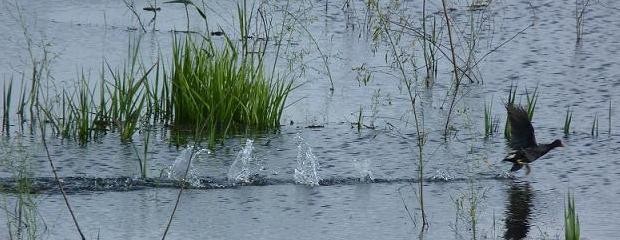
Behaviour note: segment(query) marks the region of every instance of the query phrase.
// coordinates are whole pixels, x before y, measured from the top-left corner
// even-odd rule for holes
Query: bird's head
[[[564,147],[564,146],[561,140],[557,139],[555,140],[549,145],[552,145],[550,146],[554,148],[557,147]]]

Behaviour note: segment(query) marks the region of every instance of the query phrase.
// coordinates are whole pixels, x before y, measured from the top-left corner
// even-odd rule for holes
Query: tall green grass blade
[[[599,132],[598,115],[599,114],[595,114],[591,129],[591,135],[594,136],[598,136]]]
[[[567,201],[564,212],[565,240],[580,240],[580,224],[578,216],[576,212],[574,197],[569,192],[567,195]]]
[[[515,85],[511,85],[509,89],[509,93],[508,97],[507,104],[512,105],[515,103],[516,98],[516,94],[517,88]],[[510,139],[511,135],[510,121],[509,120],[508,116],[506,116],[505,126],[504,131],[504,136],[506,139]]]
[[[570,127],[572,120],[573,113],[572,112],[569,107],[566,112],[564,124],[563,129],[565,135],[569,135],[570,133]]]

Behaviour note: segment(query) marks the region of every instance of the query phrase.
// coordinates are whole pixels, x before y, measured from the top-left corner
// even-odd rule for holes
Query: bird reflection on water
[[[534,196],[530,184],[527,182],[512,182],[507,190],[508,192],[508,197],[505,218],[506,231],[504,235],[504,239],[525,239],[530,228],[530,217],[532,206],[533,208],[532,201]]]

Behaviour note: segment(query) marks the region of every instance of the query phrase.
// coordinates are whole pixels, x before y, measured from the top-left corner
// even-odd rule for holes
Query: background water
[[[452,120],[455,138],[444,142],[441,133],[446,118],[451,69],[445,58],[440,59],[439,74],[434,87],[422,93],[425,128],[429,135],[425,151],[425,207],[430,223],[425,239],[467,239],[472,234],[465,215],[459,215],[454,200],[479,195],[477,234],[479,238],[559,238],[563,232],[563,210],[567,190],[574,192],[583,235],[589,239],[615,239],[619,215],[620,144],[618,103],[620,86],[619,49],[620,5],[615,1],[599,1],[590,5],[585,13],[583,43],[575,44],[574,1],[494,1],[484,11],[487,18],[480,34],[478,56],[483,55],[516,35],[513,39],[488,56],[479,66],[477,77],[484,83],[465,83]],[[208,154],[199,155],[192,166],[199,178],[225,185],[224,189],[191,189],[184,193],[170,232],[170,239],[401,239],[418,237],[421,222],[417,201],[417,152],[415,132],[407,95],[395,69],[387,67],[385,44],[375,46],[364,30],[364,1],[350,1],[351,9],[342,9],[344,1],[323,1],[303,2],[296,7],[305,7],[304,25],[327,55],[334,84],[333,93],[321,58],[307,35],[299,34],[289,44],[295,49],[309,51],[304,60],[306,72],[298,81],[301,85],[289,98],[290,105],[284,112],[281,132],[254,136],[254,170],[266,183],[261,185],[230,186],[226,179],[229,168],[247,140],[244,136],[231,138]],[[22,25],[26,26],[38,49],[45,45],[54,57],[51,65],[50,92],[74,88],[78,73],[85,70],[95,82],[103,60],[120,67],[127,56],[128,41],[141,34],[135,17],[122,2],[114,1],[19,1],[21,12],[9,1],[3,1],[0,13],[0,73],[4,80],[22,81],[21,73],[27,72],[30,65]],[[161,237],[179,189],[171,188],[140,187],[132,191],[112,187],[107,191],[75,190],[69,197],[87,237],[107,239],[148,239]],[[510,166],[500,161],[508,150],[501,132],[485,140],[483,124],[484,104],[493,102],[493,115],[499,118],[502,129],[505,115],[502,104],[512,83],[519,86],[517,101],[525,102],[525,87],[531,91],[536,85],[540,94],[533,122],[539,143],[561,138],[567,147],[555,150],[533,164],[530,176],[520,172],[513,178],[504,177]],[[144,134],[136,134],[132,143],[120,143],[117,133],[111,133],[85,146],[69,140],[50,138],[48,144],[60,176],[111,179],[140,176],[135,148],[142,149]],[[33,176],[47,182],[52,175],[39,138],[15,124],[2,138],[0,177],[6,181],[13,177],[15,161],[26,158]],[[157,19],[157,31],[144,33],[141,39],[141,54],[145,63],[169,54],[174,30],[186,29],[183,6],[163,4]],[[40,217],[45,223],[40,238],[55,239],[77,235],[61,196],[51,189],[35,196]],[[149,175],[155,179],[174,162],[184,148],[171,145],[167,129],[157,128],[149,148]],[[294,171],[297,166],[298,136],[302,137],[319,161],[318,175],[325,180],[324,186],[309,187],[294,181]],[[220,1],[208,5],[211,31],[218,26],[235,37],[235,2]],[[470,13],[477,17],[483,13],[469,11],[465,1],[454,1],[452,13],[460,32],[465,31]],[[356,181],[360,174],[354,160],[367,161],[376,183]],[[376,70],[367,86],[358,84],[356,68],[364,64]],[[403,16],[420,18],[421,1],[402,2]],[[572,134],[564,138],[562,129],[565,111],[569,106],[574,112]],[[356,121],[361,107],[365,124],[373,124],[375,128],[358,130],[350,124]],[[599,117],[600,135],[594,138],[589,131],[596,113]],[[200,31],[203,27],[198,15],[191,11],[191,29]],[[5,209],[9,209],[16,195],[3,192]],[[440,11],[441,1],[431,1],[428,12]],[[6,224],[0,224],[0,238],[8,238]],[[139,10],[142,19],[148,21],[151,13]],[[138,0],[135,6],[139,9],[149,4]],[[8,215],[0,214],[0,222],[7,222]],[[457,34],[462,44],[467,34]],[[435,13],[439,23],[443,14]],[[306,128],[318,124],[323,128]]]

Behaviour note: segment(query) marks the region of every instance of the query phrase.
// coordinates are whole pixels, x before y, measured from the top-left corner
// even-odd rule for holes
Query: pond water
[[[574,1],[493,1],[481,9],[471,10],[469,1],[449,1],[459,56],[467,58],[466,42],[476,36],[475,54],[481,61],[472,72],[472,82],[464,78],[450,121],[452,132],[446,141],[442,135],[452,91],[450,55],[439,56],[438,73],[432,88],[418,87],[427,142],[424,146],[424,204],[430,227],[422,233],[419,188],[417,135],[408,94],[386,40],[373,41],[374,27],[364,1],[291,1],[249,1],[271,11],[274,26],[284,18],[277,10],[289,5],[295,31],[286,43],[300,77],[295,80],[300,86],[290,94],[278,133],[232,137],[192,158],[189,188],[183,192],[167,238],[172,239],[500,239],[559,239],[564,234],[564,208],[568,191],[574,193],[582,235],[588,239],[616,239],[620,205],[620,136],[618,132],[620,113],[614,109],[620,104],[620,15],[616,14],[620,4],[615,1],[590,2],[584,13],[584,36],[576,45]],[[188,146],[175,146],[166,126],[155,126],[136,133],[130,143],[120,143],[118,133],[111,132],[83,146],[73,140],[49,137],[47,142],[51,156],[67,188],[69,200],[87,238],[116,239],[161,239],[179,191],[176,175],[187,167]],[[86,72],[96,84],[103,60],[118,67],[126,61],[129,41],[140,38],[141,59],[148,64],[171,53],[173,30],[187,30],[185,8],[178,4],[161,4],[153,31],[142,32],[136,17],[123,1],[54,1],[3,1],[0,16],[0,72],[5,82],[29,84],[26,76],[31,66],[26,38],[32,38],[36,55],[45,47],[52,57],[46,89],[52,94],[76,87],[78,73]],[[36,206],[37,238],[47,239],[80,238],[56,185],[39,135],[31,131],[28,118],[22,126],[12,112],[10,129],[1,133],[0,196],[4,213],[0,215],[0,239],[8,239],[16,201],[21,196],[14,192],[16,165],[26,165],[36,194],[31,195]],[[517,85],[517,101],[525,104],[525,92],[537,88],[539,96],[533,121],[538,141],[544,143],[560,138],[567,147],[556,149],[534,163],[528,176],[522,171],[509,175],[510,164],[501,161],[509,150],[504,137],[505,103],[511,85]],[[223,30],[238,39],[235,1],[219,1],[202,6],[209,18],[210,31]],[[421,17],[422,0],[394,4],[393,21],[401,17],[417,23]],[[492,103],[492,115],[499,119],[499,132],[484,138],[484,108]],[[145,131],[149,131],[147,179],[140,178],[139,157],[145,145]],[[444,25],[441,1],[428,1],[428,15]],[[397,47],[407,54],[421,54],[406,33]],[[190,30],[204,32],[204,21],[189,7]],[[152,13],[141,9],[154,2],[134,2],[143,25],[151,19]],[[562,128],[568,106],[574,112],[570,135],[565,136]],[[359,81],[360,68],[373,72],[367,85]],[[595,115],[600,123],[597,137],[590,134]],[[448,47],[447,30],[442,28],[440,44]],[[290,71],[284,62],[278,63],[277,70]],[[357,130],[360,108],[364,126]],[[275,45],[271,44],[267,56],[273,58]],[[468,30],[473,20],[476,35]],[[417,66],[424,66],[423,58],[417,58]],[[470,208],[476,213],[473,225]]]

